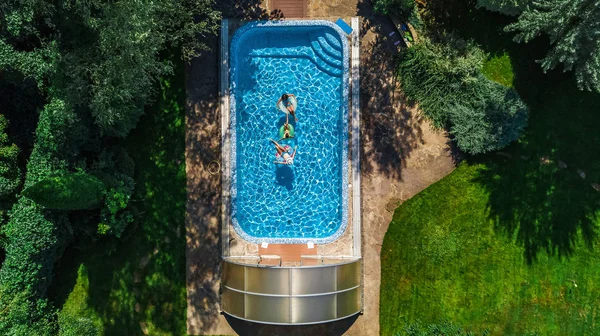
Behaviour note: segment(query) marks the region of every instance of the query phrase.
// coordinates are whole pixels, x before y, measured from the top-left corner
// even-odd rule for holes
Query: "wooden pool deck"
[[[269,6],[272,11],[277,11],[282,13],[284,18],[303,18],[307,17],[307,0],[271,0]]]

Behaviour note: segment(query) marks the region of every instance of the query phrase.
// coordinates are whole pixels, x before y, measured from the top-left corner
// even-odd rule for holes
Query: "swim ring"
[[[280,138],[284,138],[285,130],[285,125],[282,125],[279,130],[279,134]],[[294,137],[295,133],[295,131],[293,126],[294,125],[288,124],[289,129],[289,133],[291,137]]]
[[[288,114],[289,112],[286,107],[283,100],[278,103],[279,110],[280,109],[283,113]],[[295,111],[297,107],[297,102],[294,96],[289,96],[289,98],[287,99],[292,105],[294,109]]]

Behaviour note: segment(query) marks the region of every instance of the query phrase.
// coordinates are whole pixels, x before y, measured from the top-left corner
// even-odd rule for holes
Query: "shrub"
[[[449,109],[450,121],[450,131],[455,137],[458,147],[469,154],[477,154],[502,149],[518,138],[526,126],[528,117],[527,108],[516,92],[512,89],[503,86],[482,76],[473,86],[474,94],[481,94],[481,99],[473,101],[471,106],[458,104]]]
[[[414,11],[416,8],[415,0],[376,0],[374,5],[375,10],[385,14],[389,14],[391,12],[401,14],[404,18],[408,18],[412,11]]]
[[[21,173],[20,169],[17,163],[19,151],[18,147],[13,144],[9,144],[8,136],[5,132],[8,125],[8,122],[4,115],[0,115],[0,199],[4,199],[8,197],[14,196],[15,193],[20,185]]]
[[[437,127],[445,127],[449,121],[448,109],[454,102],[460,102],[470,98],[465,93],[468,85],[478,80],[479,70],[482,66],[485,56],[483,52],[472,43],[463,41],[451,35],[447,39],[448,43],[434,43],[425,37],[411,48],[404,49],[400,54],[398,73],[404,93],[410,99],[418,102],[425,113]]]
[[[92,175],[81,173],[75,173],[49,178],[41,181],[23,191],[23,195],[33,200],[37,203],[49,209],[64,210],[79,210],[97,208],[101,203],[103,198],[104,186],[101,180]]]
[[[401,84],[406,95],[410,99],[418,102],[424,113],[438,127],[448,127],[460,149],[471,154],[478,154],[503,148],[519,137],[527,123],[527,108],[518,95],[512,88],[505,87],[486,78],[481,72],[483,61],[485,54],[472,43],[450,37],[443,43],[434,43],[427,39],[411,48],[404,50],[401,54],[398,71]]]

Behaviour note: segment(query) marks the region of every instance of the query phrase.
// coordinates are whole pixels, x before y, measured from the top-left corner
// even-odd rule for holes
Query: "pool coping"
[[[250,243],[299,244],[311,242],[317,244],[327,244],[335,241],[343,235],[348,226],[348,203],[349,191],[348,176],[350,172],[348,164],[349,149],[349,139],[348,118],[350,117],[348,109],[349,101],[349,51],[347,34],[333,22],[324,20],[251,21],[245,24],[236,31],[229,46],[228,23],[223,19],[221,34],[221,67],[220,71],[221,81],[221,108],[225,113],[221,113],[222,149],[222,177],[223,181],[222,198],[222,217],[223,229],[222,233],[223,255],[229,255],[229,222],[233,227],[235,232],[242,238]],[[236,124],[235,102],[235,82],[233,78],[237,64],[237,59],[230,56],[229,49],[235,49],[239,40],[245,32],[253,28],[267,28],[279,26],[326,26],[331,28],[339,34],[344,55],[343,61],[342,92],[342,114],[342,132],[347,135],[343,137],[342,166],[342,193],[342,223],[335,233],[325,238],[272,238],[251,236],[240,227],[235,217],[236,209],[235,199],[237,195],[236,176],[231,174],[236,172],[236,130],[231,126]],[[355,170],[359,165],[359,148],[354,148],[355,138],[360,132],[352,132],[352,154],[352,167],[353,183],[360,172]],[[360,178],[353,189],[353,204],[355,201],[354,196],[358,188],[358,208],[359,214],[356,219],[353,214],[353,227],[358,223],[359,230],[354,232],[354,235],[361,235],[360,226]],[[360,255],[360,238],[354,245],[354,255]],[[358,40],[358,35],[353,33],[352,38]],[[352,128],[359,130],[355,127],[354,114]],[[352,102],[353,108],[355,101],[353,96]],[[353,213],[357,210],[353,206]]]

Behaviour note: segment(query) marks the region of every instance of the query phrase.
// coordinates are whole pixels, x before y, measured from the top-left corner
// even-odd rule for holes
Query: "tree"
[[[534,2],[519,16],[518,21],[506,27],[507,32],[518,32],[514,39],[518,42],[528,42],[542,34],[546,34],[550,37],[551,48],[544,59],[540,61],[543,70],[547,71],[555,68],[558,64],[562,64],[565,71],[574,71],[578,86],[581,90],[586,90],[600,92],[600,2],[593,0],[548,0]]]
[[[449,35],[444,37],[439,44],[427,39],[416,44],[411,48],[403,50],[400,54],[398,72],[404,93],[409,99],[418,102],[425,115],[432,120],[435,126],[449,128],[459,148],[469,154],[479,154],[503,148],[520,136],[527,123],[527,108],[514,89],[505,87],[486,78],[481,72],[483,61],[485,54],[474,44]]]
[[[533,0],[477,0],[477,7],[482,7],[488,10],[501,13],[506,15],[510,15],[512,16],[520,14],[527,6],[533,2]]]
[[[455,137],[458,147],[469,154],[477,154],[504,148],[519,137],[523,132],[528,120],[527,108],[516,92],[516,91],[489,80],[482,75],[471,90],[481,93],[481,99],[473,101],[472,105],[468,106],[459,104],[451,107],[449,111],[451,123],[450,132]]]
[[[20,184],[21,172],[17,163],[19,150],[15,144],[9,144],[8,136],[5,132],[8,125],[8,122],[4,115],[0,115],[0,199],[3,199],[14,196]]]
[[[64,210],[78,210],[91,209],[99,207],[103,199],[103,194],[105,190],[104,185],[97,177],[83,173],[74,173],[45,179],[24,190],[23,195],[33,200],[37,203],[49,209]]]

